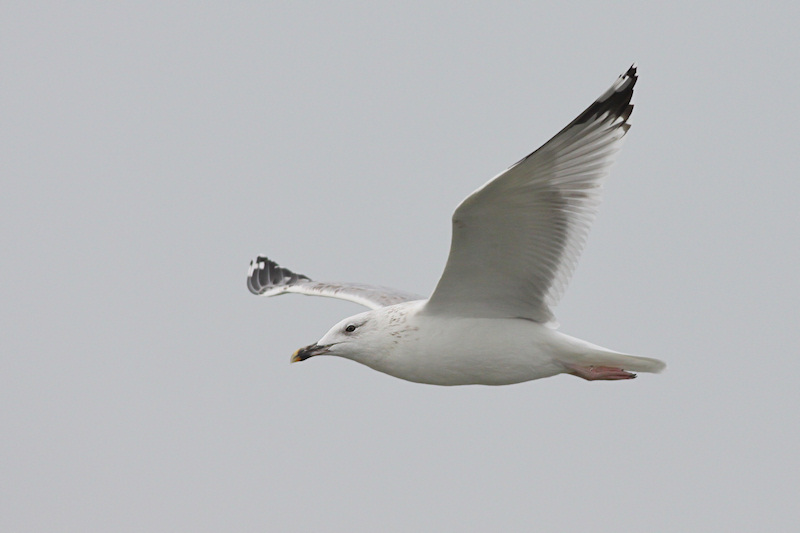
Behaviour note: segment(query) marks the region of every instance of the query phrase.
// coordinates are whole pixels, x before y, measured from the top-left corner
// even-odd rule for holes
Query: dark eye
[[[346,333],[347,332],[351,332],[355,331],[356,327],[355,325],[351,324],[345,328]]]

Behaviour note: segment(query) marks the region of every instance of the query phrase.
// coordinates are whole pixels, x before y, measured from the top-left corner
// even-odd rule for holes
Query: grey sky
[[[6,2],[0,11],[2,68],[2,326],[0,341],[0,531],[788,531],[799,521],[798,349],[800,153],[797,149],[800,7],[795,3],[634,2],[561,4],[424,2],[381,7],[361,3],[232,5]],[[289,367],[292,350],[315,341],[336,321],[363,308],[346,302],[301,297],[255,298],[245,289],[246,264],[259,252],[314,278],[375,283],[428,294],[440,275],[448,251],[451,212],[468,193],[549,138],[595,99],[635,60],[640,68],[631,131],[609,179],[603,204],[572,283],[556,312],[564,332],[602,345],[667,361],[666,373],[629,382],[590,383],[564,376],[508,387],[439,388],[403,382],[344,360],[323,357]]]

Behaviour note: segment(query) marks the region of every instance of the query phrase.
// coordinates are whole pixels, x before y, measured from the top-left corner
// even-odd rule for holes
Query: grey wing
[[[403,302],[426,299],[421,296],[385,287],[356,283],[323,282],[315,281],[304,275],[296,273],[263,256],[258,256],[255,260],[251,261],[247,278],[247,285],[250,292],[257,295],[268,296],[290,293],[337,298],[357,303],[372,309],[393,305]]]
[[[541,323],[553,320],[551,308],[559,301],[575,267],[600,201],[602,183],[629,127],[627,122],[633,108],[630,103],[637,75],[633,66],[579,116],[540,148],[494,178],[463,201],[453,215],[451,250],[443,274],[423,312],[430,314],[453,314],[466,316],[527,318]]]

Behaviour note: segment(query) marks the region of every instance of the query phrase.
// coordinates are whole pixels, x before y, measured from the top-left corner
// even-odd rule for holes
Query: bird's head
[[[318,355],[334,355],[356,360],[360,360],[360,355],[378,347],[379,345],[378,325],[382,322],[373,310],[346,318],[331,328],[317,343],[301,348],[294,352],[291,358],[292,363],[302,361]]]
[[[334,326],[316,343],[299,349],[291,356],[291,362],[299,362],[318,355],[333,355],[350,359],[374,368],[383,370],[383,366],[392,359],[391,355],[403,339],[409,335],[413,335],[417,328],[410,326],[409,318],[415,314],[422,302],[407,302],[401,304],[375,309],[346,318]]]

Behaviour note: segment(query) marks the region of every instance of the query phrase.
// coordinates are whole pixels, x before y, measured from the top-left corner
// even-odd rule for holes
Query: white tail
[[[638,372],[659,373],[667,367],[664,362],[657,359],[630,355],[611,351],[600,348],[587,353],[573,356],[569,358],[571,362],[583,365],[601,366],[621,368],[627,371]]]

